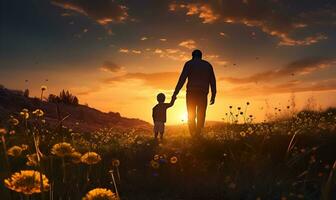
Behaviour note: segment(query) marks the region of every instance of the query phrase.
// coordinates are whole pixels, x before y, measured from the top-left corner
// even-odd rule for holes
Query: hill
[[[49,123],[54,124],[65,117],[67,117],[62,124],[74,130],[84,132],[88,132],[103,128],[122,128],[120,129],[139,128],[148,129],[152,126],[144,121],[137,119],[132,119],[123,117],[117,112],[110,112],[106,113],[90,107],[82,105],[71,105],[60,103],[59,104],[42,101],[37,98],[33,98],[25,97],[22,91],[6,89],[6,88],[0,86],[0,123],[7,121],[9,115],[18,115],[23,108],[30,110],[41,109],[45,112],[46,121]]]

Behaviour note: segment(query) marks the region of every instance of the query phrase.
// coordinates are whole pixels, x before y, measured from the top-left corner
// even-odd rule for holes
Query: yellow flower
[[[116,167],[118,167],[120,165],[120,161],[117,159],[113,159],[112,161],[112,165]]]
[[[173,164],[176,164],[178,160],[179,159],[175,156],[174,156],[170,158],[170,162]]]
[[[15,118],[12,116],[11,115],[9,120],[8,120],[10,124],[13,124],[11,125],[17,126],[19,124],[19,120]]]
[[[32,112],[35,116],[40,117],[41,117],[45,114],[44,113],[41,109],[36,109],[36,110]]]
[[[243,131],[241,131],[240,134],[243,138],[244,137],[246,136],[246,133]]]
[[[94,152],[88,152],[84,154],[81,158],[81,162],[85,163],[86,164],[91,165],[96,164],[101,161],[101,159],[100,155]]]
[[[118,200],[119,198],[110,190],[103,188],[97,188],[88,192],[84,198],[82,199],[85,200]]]
[[[38,166],[38,161],[37,154],[35,153],[33,154],[28,154],[27,156],[28,162],[27,160],[26,165],[31,166]]]
[[[21,110],[23,111],[21,112],[29,112],[29,110],[25,108]]]
[[[75,150],[74,149],[71,145],[71,144],[64,142],[56,144],[52,147],[51,152],[52,154],[57,156],[60,157],[70,156]]]
[[[81,158],[82,154],[78,152],[73,152],[71,155],[71,161],[76,164],[81,162]]]
[[[30,147],[28,145],[24,144],[22,144],[21,147],[23,150],[26,150]]]
[[[150,164],[151,164],[152,168],[157,169],[161,166],[160,165],[157,161],[152,160]]]
[[[36,193],[41,193],[41,187],[40,189],[41,184],[40,175],[38,171],[30,170],[22,170],[19,172],[17,172],[13,174],[10,178],[4,180],[4,183],[6,187],[17,192],[22,193],[26,195],[30,195]],[[44,191],[49,190],[49,182],[47,178],[43,173],[42,175],[43,187]]]
[[[23,119],[28,119],[29,117],[29,113],[27,109],[23,109],[20,113],[20,115],[21,115]]]
[[[7,150],[7,154],[14,157],[19,157],[22,153],[23,149],[21,147],[17,146],[14,146],[12,147]]]

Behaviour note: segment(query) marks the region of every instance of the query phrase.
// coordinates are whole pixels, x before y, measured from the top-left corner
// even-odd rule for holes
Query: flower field
[[[323,112],[306,111],[298,113],[289,118],[253,124],[252,117],[245,117],[242,124],[228,117],[223,123],[207,126],[202,138],[193,139],[189,136],[186,124],[167,128],[164,141],[154,141],[151,131],[143,129],[103,129],[92,132],[76,133],[76,127],[64,127],[61,120],[57,125],[51,125],[46,122],[43,111],[23,109],[20,113],[9,116],[7,121],[0,126],[1,146],[1,157],[0,170],[1,182],[0,187],[1,199],[135,199],[253,199],[257,200],[268,199],[336,199],[335,181],[336,159],[336,112],[334,108]]]

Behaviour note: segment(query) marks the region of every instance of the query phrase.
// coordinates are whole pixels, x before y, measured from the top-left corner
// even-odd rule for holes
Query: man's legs
[[[196,133],[199,135],[204,127],[206,114],[207,104],[207,94],[199,94],[197,97],[197,124]]]
[[[195,117],[196,119],[196,104],[194,96],[189,93],[187,93],[186,98],[187,107],[188,115],[188,119],[189,131],[192,136],[195,134],[196,128]]]

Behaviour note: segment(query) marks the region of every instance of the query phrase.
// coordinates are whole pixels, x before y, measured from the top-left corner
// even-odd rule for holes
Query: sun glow
[[[185,112],[181,115],[180,119],[181,117],[181,120],[183,123],[188,121],[188,114],[189,113]]]

